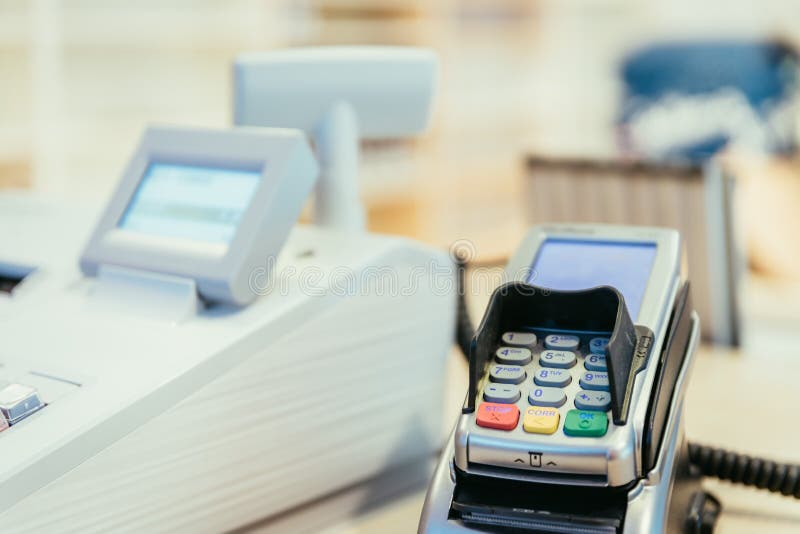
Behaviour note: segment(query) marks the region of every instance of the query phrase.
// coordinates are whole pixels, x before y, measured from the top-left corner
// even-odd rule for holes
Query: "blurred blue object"
[[[713,41],[687,41],[653,45],[636,51],[623,60],[621,75],[624,91],[619,121],[623,152],[650,159],[685,160],[701,163],[732,142],[763,152],[793,152],[796,145],[797,94],[800,64],[797,51],[780,42]]]

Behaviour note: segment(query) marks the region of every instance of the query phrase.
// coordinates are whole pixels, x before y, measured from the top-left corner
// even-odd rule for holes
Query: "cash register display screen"
[[[656,254],[656,244],[650,243],[602,242],[547,239],[542,246],[534,262],[528,283],[556,290],[577,290],[606,285],[614,287],[622,293],[631,316],[635,321],[638,316]]]
[[[229,244],[260,183],[261,171],[153,162],[149,166],[118,225],[122,229],[149,235],[223,244]]]

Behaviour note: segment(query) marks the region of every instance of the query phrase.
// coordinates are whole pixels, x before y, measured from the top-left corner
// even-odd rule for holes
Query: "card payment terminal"
[[[689,298],[689,285],[680,278],[680,238],[675,230],[590,225],[558,225],[533,228],[505,269],[508,282],[495,291],[469,349],[470,368],[469,393],[431,485],[420,524],[420,532],[459,532],[510,527],[539,532],[662,532],[674,528],[670,506],[688,510],[704,495],[688,472],[682,419],[683,397],[698,337],[698,320]]]

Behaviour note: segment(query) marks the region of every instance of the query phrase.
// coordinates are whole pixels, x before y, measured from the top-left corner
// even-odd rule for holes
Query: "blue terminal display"
[[[632,318],[637,319],[656,255],[656,243],[601,242],[597,241],[581,241],[558,239],[546,239],[534,261],[527,283],[555,290],[575,290],[586,289],[602,285],[612,286],[622,293]]]
[[[261,171],[154,162],[149,165],[130,203],[118,224],[119,228],[134,232],[156,236],[222,244],[229,244],[261,181]]]

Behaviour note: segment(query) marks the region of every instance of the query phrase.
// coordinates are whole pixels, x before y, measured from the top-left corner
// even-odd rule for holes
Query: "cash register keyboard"
[[[54,401],[78,389],[82,384],[73,381],[32,371],[24,372],[12,371],[0,363],[0,440],[4,434],[15,426],[41,410]]]
[[[25,385],[17,383],[0,383],[0,431],[3,431],[20,422],[29,416],[46,406],[35,388]]]
[[[599,334],[530,332],[504,332],[496,349],[482,393],[476,416],[476,423],[481,427],[510,432],[521,425],[526,433],[543,435],[559,433],[575,437],[603,437],[608,429],[608,412],[611,402],[605,354],[608,337]],[[566,388],[576,382],[579,388]]]

